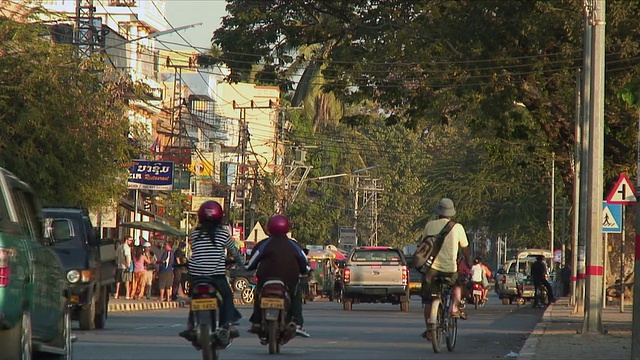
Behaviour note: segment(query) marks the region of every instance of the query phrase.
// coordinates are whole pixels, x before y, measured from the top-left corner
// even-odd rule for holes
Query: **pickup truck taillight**
[[[349,284],[350,282],[350,269],[346,268],[343,272],[343,283],[345,284]]]
[[[409,280],[409,269],[405,267],[403,268],[402,277],[402,285],[407,285]]]
[[[506,275],[502,275],[501,278],[501,283],[504,284],[506,283]]]
[[[9,251],[6,249],[0,248],[0,288],[8,286],[9,282]]]

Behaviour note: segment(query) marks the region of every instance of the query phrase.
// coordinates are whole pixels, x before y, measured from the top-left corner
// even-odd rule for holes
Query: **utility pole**
[[[571,281],[571,289],[570,304],[574,306],[574,312],[577,301],[577,293],[578,255],[579,221],[581,188],[581,150],[582,142],[581,111],[581,80],[582,78],[580,69],[578,69],[576,77],[576,95],[575,99],[576,103],[575,114],[575,149],[573,166],[574,176],[573,190],[572,235]]]
[[[632,333],[631,360],[640,360],[640,291],[633,291],[632,320]],[[635,206],[635,246],[634,269],[634,274],[639,274],[640,268],[640,201],[638,201]],[[639,117],[637,139],[637,164],[636,185],[636,189],[640,189],[640,109],[639,111]],[[634,276],[634,290],[640,288],[640,276]],[[624,276],[620,279],[624,285]]]
[[[588,231],[587,242],[586,290],[585,313],[583,325],[583,333],[602,333],[601,313],[603,300],[602,295],[603,259],[602,247],[603,245],[602,236],[603,163],[604,133],[604,87],[605,53],[605,20],[606,0],[594,0],[591,15],[593,33],[592,44],[592,62],[590,102],[591,113],[589,118],[590,130],[589,148],[591,153],[588,176],[589,184],[589,210],[587,216]]]
[[[246,111],[253,109],[272,109],[276,107],[276,103],[272,100],[269,100],[268,106],[259,106],[255,104],[254,100],[250,100],[250,106],[239,106],[235,100],[232,102],[233,108],[240,111],[239,126],[239,137],[238,144],[240,148],[239,170],[235,180],[235,189],[236,201],[242,199],[242,221],[243,233],[246,238],[247,232],[253,230],[247,228],[246,214],[247,208],[246,204],[247,170],[247,146],[250,141],[250,134],[246,117]],[[238,198],[238,192],[240,191],[242,196]]]
[[[549,227],[550,231],[550,250],[552,254],[554,254],[555,248],[555,215],[555,154],[553,151],[551,155],[552,156],[551,163],[551,178],[550,201],[551,205],[550,212],[550,223]]]
[[[585,2],[584,11],[584,57],[582,79],[582,102],[581,133],[580,190],[579,224],[578,255],[577,262],[576,305],[573,313],[584,313],[585,299],[586,247],[588,234],[587,213],[590,197],[588,180],[589,174],[590,152],[589,145],[591,134],[589,123],[591,108],[591,91],[592,83],[591,79],[592,67],[592,40],[591,7],[590,2]]]
[[[95,21],[94,14],[95,9],[94,7],[93,0],[76,0],[76,4],[75,8],[76,12],[74,34],[74,42],[77,48],[80,58],[86,59],[91,57],[96,50],[96,44],[95,40],[97,33],[94,22]]]

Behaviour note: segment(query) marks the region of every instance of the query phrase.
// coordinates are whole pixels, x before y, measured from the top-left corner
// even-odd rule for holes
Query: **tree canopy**
[[[125,111],[124,92],[128,87],[126,79],[120,79],[106,67],[101,58],[81,59],[75,54],[75,48],[69,45],[57,44],[49,40],[49,30],[45,25],[34,23],[21,23],[0,17],[0,165],[30,184],[44,204],[67,205],[78,205],[90,208],[107,205],[121,196],[126,189],[127,166],[137,150],[130,138],[131,130]]]
[[[547,241],[550,185],[555,184],[557,198],[572,196],[576,112],[576,91],[583,62],[585,12],[582,3],[571,0],[545,1],[420,1],[274,0],[268,1],[228,0],[227,15],[211,40],[220,50],[215,59],[231,68],[230,82],[260,77],[287,90],[295,78],[292,98],[296,107],[303,101],[307,112],[298,123],[296,142],[319,145],[326,154],[310,160],[317,166],[325,166],[333,146],[350,155],[340,160],[341,165],[360,157],[367,164],[383,164],[374,174],[384,179],[385,191],[382,229],[392,237],[405,238],[431,215],[429,211],[439,196],[451,196],[459,207],[459,215],[469,229],[486,230],[493,234],[509,232],[522,246],[537,245]],[[605,118],[605,188],[622,172],[634,173],[634,154],[636,113],[627,103],[637,75],[640,33],[635,23],[640,13],[640,3],[615,0],[607,3]],[[322,145],[322,138],[335,139],[340,133],[342,144]],[[330,96],[331,106],[319,107],[322,93]],[[311,204],[307,215],[296,209],[296,216],[318,217]],[[558,179],[551,179],[551,161],[555,162]],[[414,132],[412,137],[394,126],[401,125]],[[352,126],[345,130],[338,122]],[[379,124],[391,125],[384,131]]]

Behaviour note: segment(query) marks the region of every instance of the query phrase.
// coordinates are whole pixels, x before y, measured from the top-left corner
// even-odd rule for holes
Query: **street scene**
[[[410,312],[405,313],[390,305],[378,304],[363,304],[354,307],[352,312],[345,313],[339,303],[324,301],[307,303],[304,307],[305,327],[311,334],[310,338],[296,338],[282,347],[281,356],[286,358],[307,359],[347,359],[362,358],[379,360],[401,357],[405,359],[425,359],[434,357],[431,344],[419,335],[425,328],[419,298],[413,297]],[[187,342],[176,334],[185,327],[187,313],[186,309],[172,309],[168,310],[113,313],[110,318],[110,328],[99,332],[76,332],[78,339],[74,348],[75,358],[88,360],[109,359],[201,359],[200,354]],[[493,295],[488,304],[477,310],[470,309],[468,321],[460,321],[458,343],[454,352],[442,352],[438,357],[453,359],[475,359],[504,358],[508,353],[518,352],[545,311],[528,307],[502,306]],[[246,333],[248,326],[247,320],[242,320],[240,337],[221,353],[221,359],[261,359],[268,355],[267,347],[260,345],[258,338],[254,335]],[[251,310],[246,307],[239,307],[244,319],[248,319]]]
[[[0,0],[0,360],[260,359],[266,356],[301,359],[640,359],[640,292],[634,291],[640,269],[640,96],[639,2],[603,0],[451,1],[191,0]]]

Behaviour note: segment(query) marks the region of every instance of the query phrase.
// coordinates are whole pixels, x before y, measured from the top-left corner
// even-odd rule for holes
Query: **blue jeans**
[[[207,282],[213,285],[221,295],[222,299],[222,303],[220,306],[220,321],[221,325],[225,326],[230,323],[237,322],[242,316],[234,306],[233,297],[233,293],[225,275],[216,275],[214,276],[190,276],[191,283],[191,287],[193,290],[195,284],[199,282]],[[189,314],[189,324],[193,324],[193,315],[191,311]]]

